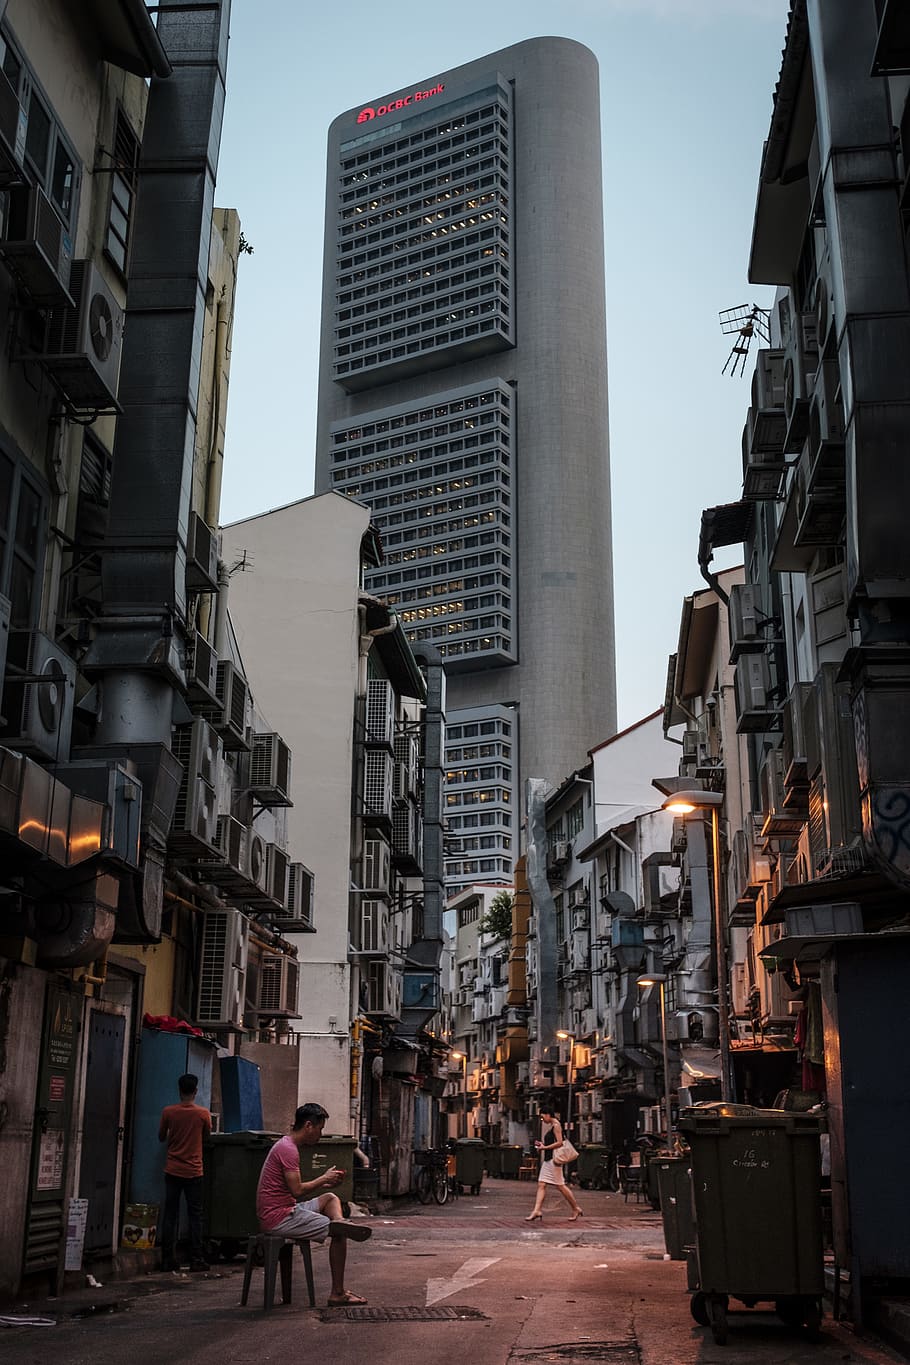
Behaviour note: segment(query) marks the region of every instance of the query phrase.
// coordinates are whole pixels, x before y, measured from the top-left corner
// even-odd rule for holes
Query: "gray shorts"
[[[285,1234],[305,1237],[309,1240],[323,1242],[326,1237],[330,1219],[319,1211],[319,1197],[298,1202],[291,1214],[277,1226],[269,1230],[271,1235]]]

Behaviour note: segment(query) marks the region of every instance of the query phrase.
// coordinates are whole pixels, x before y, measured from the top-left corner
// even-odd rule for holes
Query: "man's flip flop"
[[[330,1297],[327,1302],[328,1307],[339,1307],[353,1305],[360,1305],[368,1303],[366,1298],[357,1295],[349,1291],[339,1298]]]
[[[372,1229],[369,1225],[355,1223],[344,1220],[333,1220],[329,1225],[328,1231],[330,1236],[337,1237],[345,1237],[358,1242],[367,1241],[372,1235]]]

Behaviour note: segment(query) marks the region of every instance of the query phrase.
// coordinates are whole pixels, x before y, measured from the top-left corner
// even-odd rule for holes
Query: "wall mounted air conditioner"
[[[824,227],[817,227],[815,234],[816,256],[818,263],[811,301],[813,310],[815,331],[819,353],[822,358],[836,356],[837,337],[832,266]]]
[[[218,814],[214,844],[217,857],[205,862],[205,877],[228,890],[236,887],[240,890],[247,888],[248,880],[246,873],[247,859],[247,826],[235,818],[225,814]]]
[[[258,899],[256,892],[262,892],[264,896],[267,891],[267,844],[263,837],[249,827],[247,835],[247,846],[246,871],[251,886],[249,894],[250,899]]]
[[[782,748],[773,748],[766,753],[759,771],[759,786],[763,817],[761,832],[762,838],[777,837],[794,837],[799,834],[804,823],[804,817],[785,803],[785,756]],[[752,877],[751,858],[750,860],[750,882]]]
[[[394,755],[396,766],[396,797],[403,799],[417,797],[419,781],[419,746],[416,734],[410,731],[398,730],[394,740]]]
[[[214,852],[218,821],[217,798],[222,750],[220,740],[212,728],[203,719],[197,719],[192,725],[175,727],[171,748],[184,770],[180,785],[168,842],[169,852],[174,855],[182,855],[194,860],[200,856],[204,858]]]
[[[682,736],[682,758],[683,762],[694,762],[698,756],[698,747],[699,739],[697,731],[693,730],[686,730]]]
[[[214,592],[218,590],[218,549],[217,536],[197,512],[191,511],[189,517],[186,550],[186,575],[185,584],[188,591]]]
[[[808,433],[809,403],[813,390],[815,373],[818,365],[818,349],[814,314],[794,314],[784,360],[784,408],[787,420],[787,432],[784,449],[788,453],[799,453]]]
[[[388,963],[377,960],[368,963],[365,977],[366,993],[365,1012],[395,1018],[400,1015],[400,1007],[401,985],[400,976]]]
[[[730,662],[735,663],[743,653],[760,651],[764,649],[766,641],[764,631],[765,619],[762,585],[742,583],[733,585],[730,590],[729,612]]]
[[[290,796],[291,753],[287,745],[277,733],[252,733],[251,740],[248,789],[251,795],[262,804],[271,808],[292,806],[293,802]]]
[[[386,901],[369,900],[365,896],[360,903],[360,951],[384,957],[389,953],[389,906]]]
[[[771,684],[769,664],[766,653],[743,653],[736,664],[735,679],[735,693],[738,733],[753,733],[776,729],[780,719],[780,710],[773,703],[770,696]]]
[[[217,703],[216,689],[218,657],[213,647],[200,632],[194,631],[188,636],[186,658],[186,684],[188,700],[192,703],[196,702],[210,707]]]
[[[0,187],[18,183],[24,179],[22,167],[25,149],[27,126],[27,116],[19,101],[17,91],[4,73],[0,71]]]
[[[390,820],[392,808],[392,755],[381,749],[371,749],[364,752],[363,785],[363,815],[365,820]]]
[[[586,931],[589,927],[590,917],[587,902],[576,903],[572,910],[572,927],[574,932]]]
[[[360,866],[360,886],[367,891],[387,893],[390,885],[391,853],[388,843],[384,839],[370,838],[364,840]]]
[[[242,1029],[247,961],[247,922],[238,910],[207,909],[203,912],[202,919],[195,1022],[202,1027],[231,1029]]]
[[[61,306],[48,309],[43,350],[37,358],[73,408],[83,410],[115,409],[121,356],[124,311],[92,261],[81,259],[72,261],[69,279],[69,291],[75,306]]]
[[[248,688],[246,680],[234,664],[222,659],[217,665],[215,690],[218,703],[212,707],[200,707],[200,712],[211,724],[222,738],[224,748],[231,751],[250,750],[247,724]]]
[[[793,538],[794,545],[800,548],[820,546],[835,547],[843,541],[846,506],[845,486],[827,483],[815,477],[816,462],[808,448],[801,455],[796,471],[795,495],[796,527]]]
[[[256,1014],[271,1016],[299,1017],[298,1003],[299,965],[296,959],[285,954],[273,953],[264,953],[259,965],[259,976],[256,1006]]]
[[[304,864],[297,862],[290,862],[288,871],[287,914],[282,926],[289,931],[297,925],[303,930],[312,930],[314,926],[314,875]]]
[[[411,857],[414,852],[414,824],[412,812],[413,808],[409,803],[396,802],[393,807],[392,814],[392,849],[394,854],[403,857]]]
[[[387,679],[368,678],[364,707],[364,739],[366,744],[385,746],[391,749],[393,744],[395,716],[395,695],[391,684]]]
[[[784,351],[775,349],[760,349],[757,354],[752,383],[752,403],[748,414],[749,447],[752,457],[767,454],[782,455],[787,428],[787,420],[784,410],[785,393],[784,372]]]
[[[49,638],[41,633],[13,629],[8,631],[5,683],[2,696],[0,738],[4,746],[27,755],[64,762],[69,758],[76,673],[76,666],[72,659]],[[9,602],[4,597],[0,601],[0,615],[8,624]]]
[[[42,308],[60,307],[72,310],[76,301],[69,288],[72,262],[72,240],[52,204],[40,186],[23,184],[10,189],[5,239],[0,242],[0,252],[35,306]]]
[[[287,852],[275,843],[267,843],[266,848],[266,890],[269,901],[281,910],[286,910],[287,901],[289,858]]]

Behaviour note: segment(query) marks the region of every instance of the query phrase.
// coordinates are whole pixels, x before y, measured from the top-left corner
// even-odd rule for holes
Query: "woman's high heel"
[[[583,1210],[579,1207],[574,1214],[570,1217],[568,1221],[576,1221],[578,1218],[583,1216]]]
[[[542,1220],[542,1213],[533,1213],[526,1217],[523,1221],[534,1222],[532,1221]]]

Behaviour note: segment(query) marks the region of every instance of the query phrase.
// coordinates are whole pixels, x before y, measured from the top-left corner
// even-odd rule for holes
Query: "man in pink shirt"
[[[365,1299],[347,1290],[344,1282],[347,1240],[364,1241],[371,1237],[372,1228],[344,1220],[340,1201],[335,1193],[325,1193],[343,1181],[345,1171],[334,1167],[312,1181],[303,1182],[300,1173],[300,1147],[316,1145],[320,1141],[328,1113],[322,1106],[308,1102],[297,1109],[291,1133],[274,1144],[265,1160],[257,1187],[257,1213],[262,1231],[299,1237],[321,1242],[330,1237],[329,1259],[332,1277],[332,1287],[327,1306],[342,1306],[366,1303]]]

